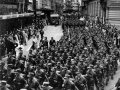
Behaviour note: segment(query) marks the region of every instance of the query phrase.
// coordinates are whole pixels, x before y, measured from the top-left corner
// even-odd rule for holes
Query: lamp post
[[[35,28],[36,26],[36,16],[37,18],[36,9],[36,0],[33,0],[33,7],[35,19]]]
[[[78,2],[78,19],[79,17],[79,13],[80,9],[79,11],[80,5]]]

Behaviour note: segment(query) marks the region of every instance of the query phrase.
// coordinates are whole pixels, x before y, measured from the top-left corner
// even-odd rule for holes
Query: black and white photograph
[[[120,90],[120,0],[0,0],[0,90]]]

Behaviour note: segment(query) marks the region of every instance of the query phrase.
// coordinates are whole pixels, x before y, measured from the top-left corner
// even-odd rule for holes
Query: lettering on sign
[[[120,0],[119,1],[117,0],[112,0],[111,3],[120,3]]]

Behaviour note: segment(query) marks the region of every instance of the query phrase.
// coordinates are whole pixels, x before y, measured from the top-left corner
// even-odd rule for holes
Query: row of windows
[[[0,0],[0,4],[5,4],[3,3],[9,4],[14,3],[18,3],[18,0]]]
[[[92,16],[96,16],[103,17],[103,12],[99,2],[95,1],[91,2],[90,2],[88,6],[88,14]]]

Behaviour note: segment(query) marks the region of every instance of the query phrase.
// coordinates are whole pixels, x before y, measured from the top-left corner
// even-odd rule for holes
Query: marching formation
[[[45,36],[44,38],[44,31],[41,30],[41,43],[39,48],[36,48],[34,44],[33,45],[29,52],[28,58],[27,58],[21,54],[16,60],[16,58],[14,54],[10,53],[8,56],[7,65],[3,63],[1,63],[1,68],[2,68],[0,72],[2,74],[0,78],[2,80],[1,83],[2,85],[1,90],[55,90],[95,90],[94,86],[98,90],[104,90],[104,87],[109,84],[108,83],[110,79],[114,79],[113,77],[115,74],[117,70],[118,66],[118,60],[120,60],[120,54],[119,49],[120,44],[118,36],[119,36],[119,32],[115,27],[111,25],[107,25],[96,22],[87,21],[83,21],[82,24],[77,22],[80,22],[77,17],[72,17],[72,16],[68,18],[64,17],[62,28],[63,26],[63,34],[62,38],[58,41],[55,41],[53,37],[49,42]]]

